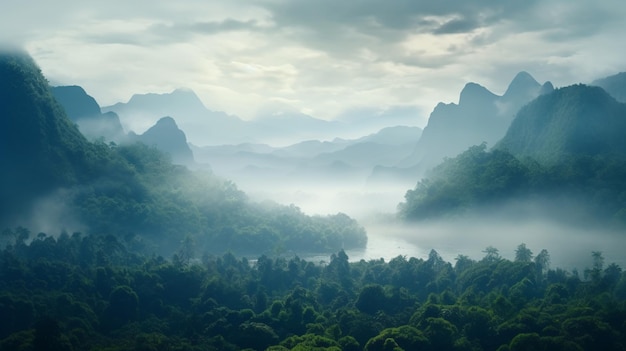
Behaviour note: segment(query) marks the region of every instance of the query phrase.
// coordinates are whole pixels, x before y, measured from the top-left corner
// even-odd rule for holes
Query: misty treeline
[[[32,59],[26,53],[0,52],[0,128],[0,227],[40,227],[82,231],[91,234],[113,234],[132,247],[169,256],[185,241],[199,252],[279,253],[292,251],[330,253],[345,248],[364,248],[367,240],[365,230],[345,214],[326,216],[307,216],[294,206],[282,206],[271,203],[253,203],[232,183],[208,172],[194,171],[172,164],[170,157],[142,143],[118,145],[101,141],[89,142],[69,119],[51,93],[48,83]]]
[[[405,201],[399,205],[399,212],[402,217],[409,219],[427,219],[484,208],[496,208],[512,200],[517,200],[547,209],[551,209],[551,214],[558,218],[573,220],[573,213],[582,221],[595,220],[606,225],[626,225],[626,163],[601,156],[572,156],[563,160],[557,165],[545,166],[530,158],[519,159],[504,149],[486,150],[486,144],[473,146],[458,156],[447,159],[433,170],[428,177],[419,181],[415,189],[407,191]]]
[[[405,200],[399,207],[400,216],[409,219],[425,219],[487,207],[496,208],[514,199],[553,210],[552,214],[568,220],[579,218],[585,221],[595,220],[603,225],[626,225],[626,139],[622,136],[626,130],[626,105],[618,102],[600,88],[580,85],[558,89],[549,94],[543,95],[522,108],[513,121],[505,136],[488,151],[485,143],[471,147],[456,157],[446,159],[434,169],[411,190],[406,193]]]
[[[149,252],[157,252],[169,255],[184,241],[192,240],[195,248],[200,254],[205,251],[212,253],[230,251],[241,253],[277,253],[293,251],[304,252],[330,252],[345,248],[364,247],[367,241],[365,230],[352,219],[343,214],[328,216],[307,216],[294,206],[284,206],[272,203],[254,203],[231,182],[202,171],[193,172],[181,166],[173,165],[167,156],[152,147],[139,143],[125,146],[109,146],[109,154],[117,160],[110,162],[110,169],[100,169],[101,179],[91,184],[84,185],[73,195],[76,212],[93,233],[113,233]]]
[[[308,262],[297,257],[288,259],[262,256],[255,260],[237,257],[230,253],[219,256],[204,255],[200,260],[190,259],[183,246],[171,260],[140,254],[112,235],[103,236],[62,233],[55,237],[40,233],[27,245],[31,233],[22,228],[4,230],[3,236],[8,242],[0,254],[0,350],[303,350],[623,350],[626,342],[626,275],[618,265],[605,263],[601,252],[590,252],[588,268],[581,272],[550,268],[550,254],[545,249],[535,255],[524,243],[516,247],[514,260],[503,259],[495,247],[487,247],[479,261],[460,254],[453,263],[444,261],[434,249],[426,259],[399,256],[389,261],[377,260],[350,262],[344,250],[332,255],[328,262]]]

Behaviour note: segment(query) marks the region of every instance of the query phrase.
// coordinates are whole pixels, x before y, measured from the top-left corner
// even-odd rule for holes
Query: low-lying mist
[[[34,201],[28,210],[19,216],[7,220],[7,222],[1,224],[3,228],[14,228],[19,226],[26,227],[31,233],[31,240],[39,233],[43,233],[54,236],[62,232],[70,233],[77,232],[83,232],[88,229],[78,218],[73,208],[69,205],[74,194],[75,190],[64,188],[59,188],[46,195],[41,197]]]
[[[591,221],[566,221],[567,217],[584,217],[584,209],[572,202],[566,206],[567,201],[549,204],[537,201],[512,201],[507,204],[472,212],[466,215],[420,222],[406,222],[396,217],[397,204],[401,202],[409,185],[391,182],[387,184],[367,185],[363,183],[299,183],[295,181],[288,184],[278,184],[267,180],[263,182],[243,184],[242,188],[254,200],[260,201],[268,199],[283,204],[294,204],[309,215],[322,215],[342,212],[358,220],[367,230],[368,244],[366,250],[352,250],[347,252],[351,261],[378,259],[382,258],[387,261],[399,255],[410,257],[426,258],[431,249],[435,250],[447,261],[453,263],[458,255],[465,255],[477,261],[485,256],[484,250],[490,246],[495,247],[503,258],[513,259],[518,245],[524,243],[535,255],[545,248],[550,254],[552,268],[560,268],[570,271],[574,269],[582,271],[592,265],[592,251],[601,251],[607,264],[614,263],[626,268],[626,257],[622,254],[626,245],[626,236],[623,232],[606,225]],[[316,261],[328,261],[328,257],[308,257]]]

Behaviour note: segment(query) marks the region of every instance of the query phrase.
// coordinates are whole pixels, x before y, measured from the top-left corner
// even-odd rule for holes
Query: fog
[[[535,256],[543,249],[548,250],[551,260],[550,268],[560,268],[569,271],[576,269],[581,272],[592,265],[592,251],[602,251],[606,264],[615,263],[626,268],[626,257],[623,253],[626,246],[626,237],[622,232],[597,224],[563,223],[563,211],[575,217],[582,217],[581,208],[573,204],[567,208],[559,203],[557,212],[552,204],[524,201],[513,202],[495,209],[487,209],[464,216],[433,221],[406,223],[396,217],[396,208],[411,185],[396,182],[372,185],[358,180],[350,184],[299,183],[295,180],[287,184],[265,180],[254,183],[244,183],[242,189],[255,201],[272,200],[282,204],[294,204],[309,215],[322,215],[343,212],[355,218],[367,229],[368,240],[367,249],[346,251],[351,261],[368,260],[384,258],[386,262],[397,256],[427,258],[431,249],[436,250],[445,260],[454,264],[457,255],[465,255],[477,261],[485,256],[484,250],[489,246],[495,247],[503,258],[513,260],[518,244],[525,243]],[[328,262],[329,257],[321,256],[303,257],[316,262],[323,261]]]
[[[76,232],[85,232],[89,228],[79,220],[74,210],[70,205],[74,190],[63,188],[59,188],[35,200],[29,210],[11,220],[7,223],[2,223],[8,228],[13,228],[19,226],[25,226],[31,233],[30,239],[34,239],[38,233],[44,233],[50,236],[56,236],[61,233],[65,232],[70,234]]]

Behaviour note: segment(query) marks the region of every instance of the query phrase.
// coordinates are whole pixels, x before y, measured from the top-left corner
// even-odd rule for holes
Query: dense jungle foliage
[[[322,217],[311,217],[304,214],[296,207],[253,203],[232,183],[209,173],[195,172],[172,164],[171,159],[154,148],[141,144],[118,145],[87,141],[53,97],[47,82],[32,59],[25,53],[0,51],[0,186],[0,227],[28,226],[32,223],[44,223],[53,228],[77,227],[88,233],[117,235],[118,239],[133,243],[135,249],[144,248],[147,253],[155,252],[168,256],[184,241],[193,241],[196,250],[204,252],[276,253],[288,251],[330,253],[345,248],[363,248],[367,240],[365,230],[345,214]]]
[[[402,218],[419,220],[463,213],[486,208],[492,210],[510,201],[527,202],[537,208],[545,207],[546,212],[566,220],[573,220],[572,211],[576,210],[577,220],[622,226],[626,223],[626,162],[618,159],[602,156],[572,156],[562,158],[560,164],[550,165],[543,165],[530,158],[519,159],[505,150],[495,149],[488,151],[485,144],[474,146],[456,157],[447,159],[433,170],[428,177],[419,181],[415,189],[407,191],[404,202],[399,205],[399,213]]]
[[[254,203],[231,182],[204,172],[193,172],[181,166],[173,165],[165,155],[154,148],[139,143],[125,146],[108,146],[109,168],[97,171],[101,178],[83,185],[71,195],[75,206],[74,211],[93,233],[114,233],[121,235],[146,251],[170,255],[184,240],[192,240],[197,250],[212,253],[230,251],[241,253],[277,253],[293,251],[304,252],[331,252],[344,248],[365,247],[367,239],[365,231],[356,221],[342,213],[331,216],[307,216],[294,206],[284,206],[272,203]]]
[[[606,265],[601,252],[590,253],[590,268],[580,272],[549,268],[549,253],[543,250],[535,256],[523,243],[516,248],[514,261],[501,258],[496,248],[488,247],[479,261],[459,254],[454,264],[445,261],[433,250],[426,259],[399,256],[387,262],[380,260],[350,262],[344,251],[332,255],[327,263],[308,262],[297,257],[289,259],[264,256],[251,260],[232,255],[195,257],[185,244],[171,260],[156,256],[142,256],[112,235],[102,236],[61,233],[56,237],[41,233],[33,235],[23,227],[3,231],[5,248],[0,254],[0,350],[273,350],[567,350],[624,350],[626,345],[626,274],[615,264]]]

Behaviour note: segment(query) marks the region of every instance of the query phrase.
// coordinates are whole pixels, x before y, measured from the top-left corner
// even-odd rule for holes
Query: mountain
[[[355,221],[344,214],[311,217],[304,214],[297,207],[254,203],[231,182],[206,172],[193,172],[185,167],[174,165],[164,153],[143,143],[114,144],[88,141],[67,116],[52,94],[47,82],[32,59],[24,52],[0,52],[0,168],[0,228],[3,233],[11,233],[10,227],[25,227],[38,232],[54,234],[64,231],[80,231],[113,243],[122,239],[145,253],[162,255],[185,261],[192,259],[195,248],[202,254],[231,251],[240,253],[257,254],[286,250],[302,252],[336,252],[343,248],[363,248],[367,241],[366,232]],[[172,118],[164,118],[144,136],[156,142],[160,138],[171,138],[186,146],[185,139]],[[12,245],[24,245],[30,231],[17,228],[16,232],[27,233],[22,239],[1,237],[2,242]],[[77,111],[95,111],[93,103],[76,104],[87,108]],[[180,249],[182,241],[187,243],[188,250]],[[107,263],[109,256],[103,254],[101,261]]]
[[[342,162],[349,165],[367,170],[368,174],[375,166],[391,166],[396,164],[406,157],[415,146],[417,140],[419,140],[422,131],[419,127],[396,126],[382,129],[376,133],[372,134],[353,140],[345,141],[345,146],[337,150],[330,152],[321,153],[313,159],[317,162]],[[339,141],[340,146],[344,141]]]
[[[154,146],[161,151],[171,156],[173,164],[192,165],[194,162],[193,154],[187,142],[185,133],[179,129],[174,119],[170,117],[162,117],[156,124],[140,135],[131,134],[131,138],[140,141],[149,146]]]
[[[485,142],[489,145],[495,144],[505,133],[517,111],[524,105],[540,94],[549,92],[551,84],[547,83],[542,86],[529,74],[525,72],[520,72],[514,77],[503,96],[498,96],[479,84],[469,82],[460,93],[459,103],[439,103],[432,112],[412,155],[400,163],[400,167],[417,167],[423,171],[432,167],[442,161],[444,157],[452,157],[470,146]]]
[[[423,131],[420,127],[400,126],[389,127],[383,128],[376,133],[365,136],[354,141],[353,143],[368,142],[372,142],[381,144],[398,146],[415,144],[421,137]]]
[[[102,137],[106,140],[118,143],[126,141],[126,135],[119,119],[119,116],[113,112],[102,113],[100,107],[94,98],[86,93],[82,87],[78,86],[58,86],[51,88],[52,93],[55,98],[63,107],[68,117],[77,124],[81,132],[89,139],[94,140]]]
[[[135,95],[126,103],[119,103],[103,108],[103,111],[117,112],[126,128],[140,134],[162,117],[169,116],[175,119],[180,127],[186,134],[189,141],[198,146],[233,145],[245,143],[289,145],[304,140],[329,138],[350,130],[351,126],[343,122],[322,120],[280,105],[281,110],[275,111],[263,111],[254,120],[243,120],[238,117],[221,112],[207,109],[198,97],[193,91],[185,89],[177,89],[170,93],[162,94],[141,94]]]
[[[473,146],[455,157],[446,159],[432,170],[427,178],[420,181],[414,189],[408,191],[405,196],[406,201],[399,206],[400,215],[407,219],[422,219],[485,209],[492,215],[508,208],[515,217],[530,215],[577,225],[626,226],[626,137],[626,105],[618,102],[601,88],[575,84],[538,97],[519,111],[503,139],[488,151],[486,145]]]
[[[100,107],[94,98],[87,94],[83,88],[79,86],[58,86],[56,87],[51,87],[51,91],[56,100],[64,107],[66,114],[71,120],[76,121],[83,118],[88,118],[102,114],[101,113]]]
[[[331,141],[309,140],[282,147],[272,147],[262,144],[250,144],[192,147],[198,163],[209,163],[214,172],[236,180],[240,184],[249,184],[252,188],[260,179],[259,174],[266,176],[263,182],[272,181],[277,189],[284,185],[302,182],[304,187],[310,181],[350,182],[354,184],[362,184],[373,168],[380,165],[390,166],[409,155],[421,133],[421,129],[417,127],[397,126],[384,128],[377,132],[360,138],[348,140],[337,138]]]
[[[59,187],[70,186],[84,179],[86,170],[91,166],[93,149],[91,145],[68,118],[62,108],[56,101],[50,91],[48,83],[35,63],[25,52],[3,51],[0,56],[0,132],[0,206],[0,221],[25,211],[34,199]]]
[[[291,111],[285,113],[261,115],[247,124],[248,131],[247,134],[261,141],[273,144],[284,145],[289,145],[302,140],[317,139],[324,139],[335,136],[342,133],[347,126],[340,122],[336,121],[329,121],[318,119],[303,113]]]
[[[418,127],[398,126],[381,128],[378,132],[354,139],[346,139],[336,138],[331,141],[309,140],[283,147],[274,149],[273,154],[283,157],[308,158],[312,158],[322,154],[338,152],[352,145],[363,143],[374,143],[387,146],[403,146],[413,148],[415,144],[421,135],[422,129]],[[388,158],[395,159],[396,155],[391,154]]]
[[[101,108],[93,97],[87,94],[81,86],[59,86],[50,88],[54,97],[64,108],[68,117],[77,124],[81,132],[92,141],[103,137],[106,140],[115,142],[119,144],[138,141],[150,146],[154,146],[161,151],[170,155],[174,163],[182,165],[193,165],[193,154],[187,143],[186,134],[179,128],[172,117],[164,117],[158,120],[157,123],[140,135],[133,133],[125,134],[118,116],[115,112],[110,112],[101,113]],[[193,94],[183,91],[177,91],[164,100],[159,98],[154,94],[143,96],[134,96],[134,103],[147,104],[155,112],[167,110],[168,104],[176,100],[185,104],[191,110],[199,110],[204,107],[198,98]]]
[[[601,155],[622,158],[626,157],[626,105],[618,102],[601,88],[582,85],[576,85],[555,90],[553,93],[541,96],[521,109],[502,140],[497,144],[495,148],[507,150],[518,157],[531,157],[544,163],[553,164],[571,156],[592,156]]]
[[[249,141],[246,135],[241,133],[246,123],[237,117],[221,112],[208,110],[193,91],[185,89],[177,89],[170,93],[160,94],[134,94],[127,103],[119,103],[101,109],[105,111],[114,112],[119,115],[122,122],[129,130],[139,134],[151,127],[162,117],[169,116],[175,119],[182,130],[186,132],[188,140],[198,145],[215,144],[228,144],[234,141],[241,142]]]
[[[626,103],[626,72],[622,72],[617,74],[593,81],[591,85],[600,87],[607,91],[613,97],[620,102]]]

